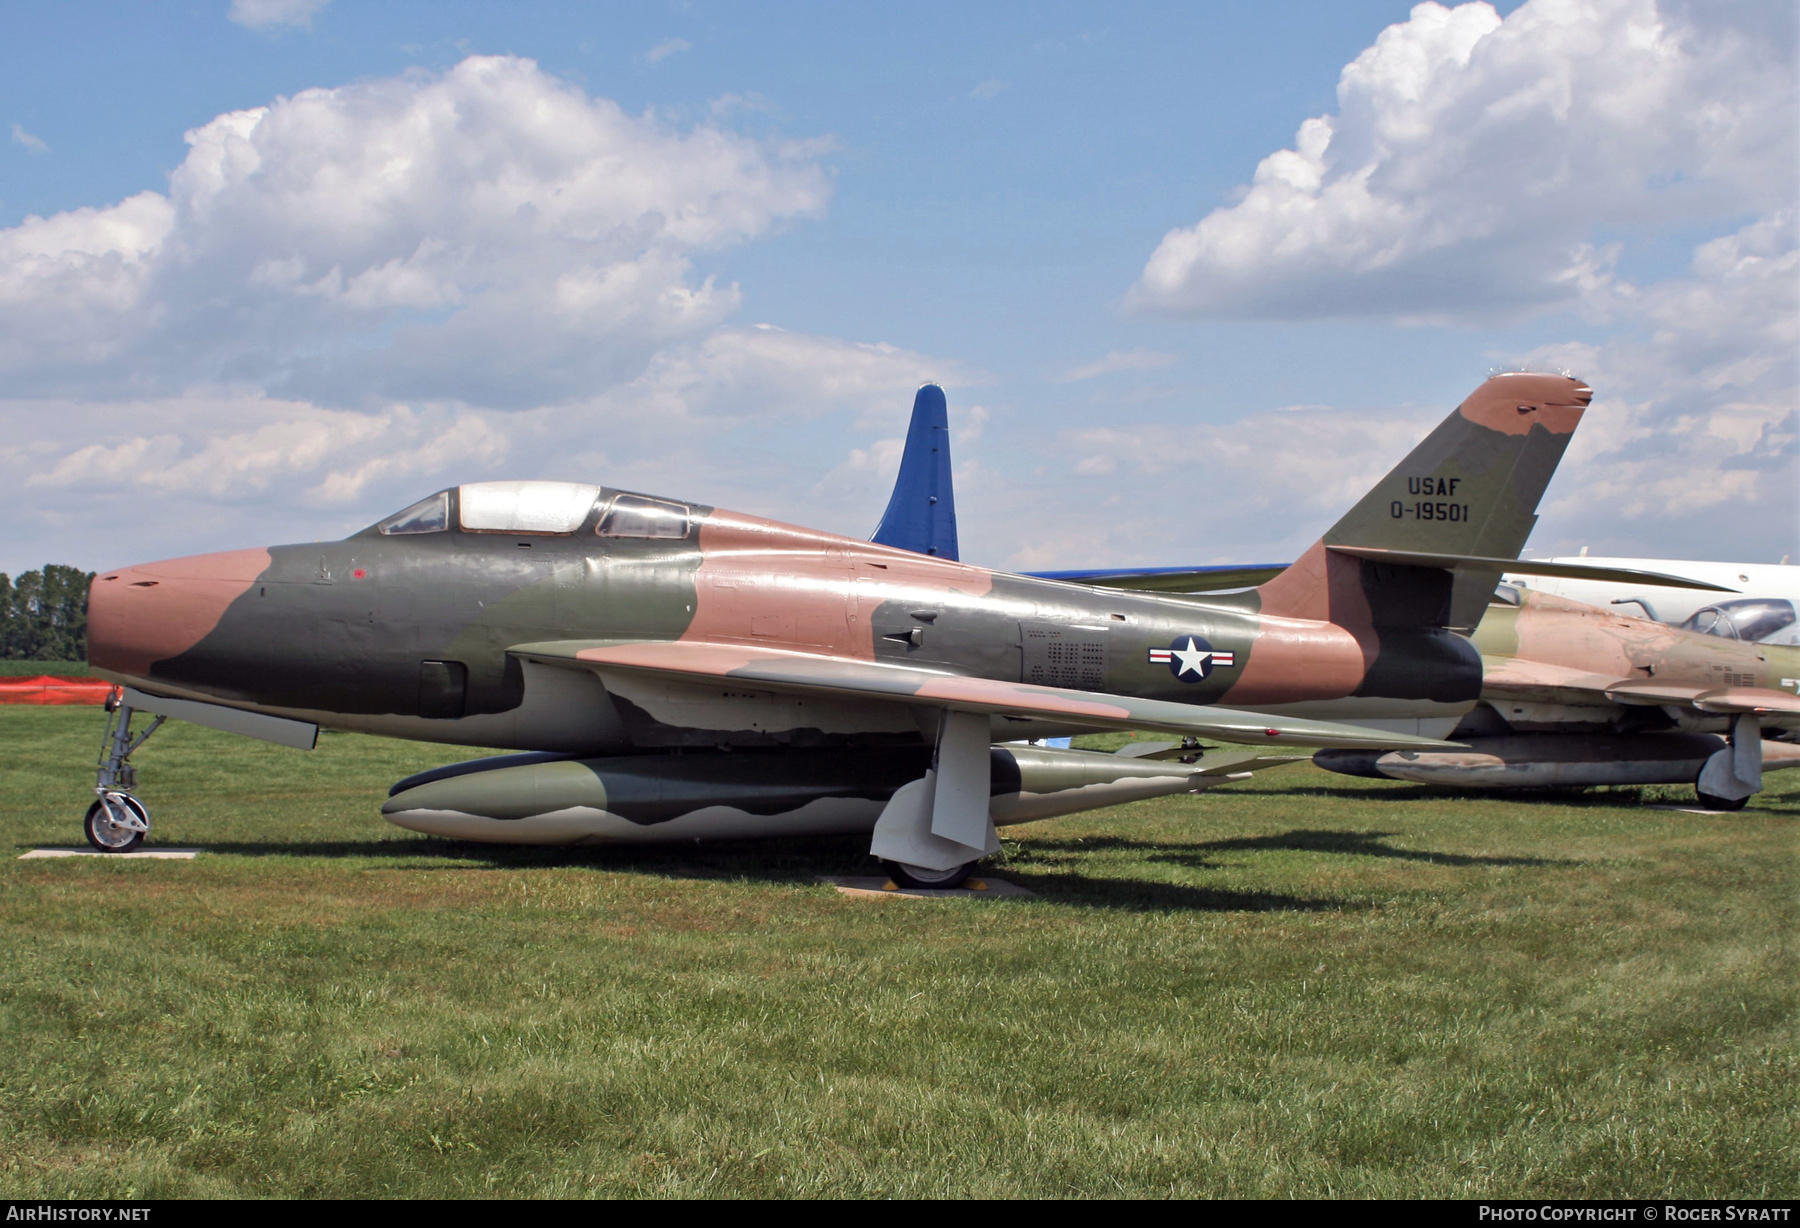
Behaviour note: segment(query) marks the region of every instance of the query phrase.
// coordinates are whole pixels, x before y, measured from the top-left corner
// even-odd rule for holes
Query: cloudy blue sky
[[[965,558],[1015,568],[1291,558],[1493,368],[1569,369],[1599,394],[1548,499],[1531,550],[1772,561],[1800,549],[1800,151],[1792,3],[1577,0],[1445,6],[1363,2],[1244,5],[367,4],[352,0],[198,0],[185,6],[4,5],[0,25],[0,570],[63,561],[93,567],[211,549],[341,536],[443,484],[495,476],[568,478],[657,491],[866,536],[885,502],[915,385],[934,378],[950,390]]]

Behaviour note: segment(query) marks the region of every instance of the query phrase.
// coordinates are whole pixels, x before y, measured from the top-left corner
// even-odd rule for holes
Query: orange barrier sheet
[[[112,684],[101,679],[85,677],[41,675],[32,677],[0,677],[0,704],[75,705],[102,705],[113,688]]]

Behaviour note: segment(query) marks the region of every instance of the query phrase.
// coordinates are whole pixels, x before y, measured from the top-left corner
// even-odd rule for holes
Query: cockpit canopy
[[[1788,600],[1768,598],[1748,598],[1714,604],[1701,609],[1679,625],[1683,629],[1724,638],[1755,642],[1800,643],[1800,629],[1794,604]]]
[[[573,533],[584,521],[600,496],[599,486],[551,481],[490,481],[459,486],[459,525],[466,532],[549,534]]]
[[[384,537],[447,532],[547,535],[571,535],[591,521],[594,533],[601,537],[681,539],[688,536],[694,515],[690,505],[637,494],[608,491],[596,485],[551,481],[496,481],[464,484],[435,494],[378,523],[375,530]]]

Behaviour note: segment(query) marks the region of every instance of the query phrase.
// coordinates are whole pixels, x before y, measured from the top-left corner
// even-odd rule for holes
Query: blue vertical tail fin
[[[952,481],[946,399],[941,387],[928,383],[917,391],[897,481],[887,508],[871,540],[876,543],[952,560],[959,559],[957,532]]]

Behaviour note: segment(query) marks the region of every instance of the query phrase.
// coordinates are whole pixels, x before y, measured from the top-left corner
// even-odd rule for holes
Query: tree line
[[[0,660],[86,661],[87,652],[88,590],[95,574],[74,567],[47,564],[41,570],[22,572],[15,580],[0,572]]]

